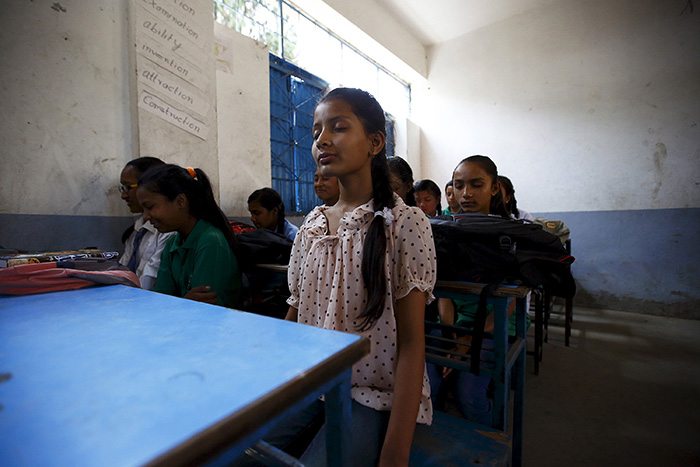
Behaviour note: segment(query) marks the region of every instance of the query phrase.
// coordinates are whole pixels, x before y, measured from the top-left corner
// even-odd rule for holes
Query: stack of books
[[[27,253],[20,253],[0,254],[0,268],[11,267],[26,264],[78,260],[93,259],[97,260],[114,259],[119,256],[119,252],[106,252],[96,248],[87,248],[83,249],[58,251]]]

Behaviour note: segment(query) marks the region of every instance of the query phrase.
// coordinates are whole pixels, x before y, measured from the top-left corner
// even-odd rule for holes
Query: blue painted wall
[[[700,319],[700,275],[698,263],[700,259],[700,208],[616,211],[539,213],[539,217],[564,220],[572,232],[572,252],[576,259],[572,269],[577,282],[578,292],[575,301],[576,305]],[[94,246],[107,250],[121,251],[120,235],[131,221],[130,217],[21,215],[0,214],[0,245],[4,247],[31,250],[75,248]],[[236,218],[245,222],[248,218]]]
[[[575,304],[585,306],[700,319],[700,276],[698,262],[700,258],[700,209],[675,209],[542,213],[536,216],[552,219],[561,219],[568,225],[572,233],[572,253],[576,260],[572,267],[578,288]]]
[[[0,214],[0,247],[30,251],[41,251],[67,249],[77,249],[87,247],[97,247],[106,251],[122,251],[121,236],[124,231],[134,220],[130,217],[41,215],[15,214]]]

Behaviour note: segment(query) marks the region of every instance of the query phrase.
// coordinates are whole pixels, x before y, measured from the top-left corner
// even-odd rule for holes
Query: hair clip
[[[379,211],[375,211],[374,216],[374,217],[381,216],[379,217],[384,217],[384,222],[386,226],[390,226],[394,220],[394,216],[392,211],[390,208],[386,207],[383,210]]]
[[[190,167],[187,167],[186,169],[189,174],[192,178],[196,180],[197,178],[197,174],[194,168]]]

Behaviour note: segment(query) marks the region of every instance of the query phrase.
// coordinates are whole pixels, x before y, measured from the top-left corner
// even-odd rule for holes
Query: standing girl
[[[416,181],[414,187],[414,195],[417,207],[418,207],[429,217],[434,217],[440,215],[442,210],[441,203],[441,193],[437,184],[434,181],[427,179]]]
[[[425,215],[419,209],[409,207],[391,191],[385,149],[385,118],[382,108],[370,94],[359,89],[337,88],[325,95],[317,106],[314,115],[312,152],[322,175],[339,177],[340,197],[335,205],[317,207],[308,215],[295,240],[290,261],[289,278],[290,293],[288,319],[319,327],[362,334],[371,341],[371,352],[353,367],[352,378],[353,420],[352,441],[353,465],[407,465],[416,422],[429,424],[433,418],[424,355],[424,310],[426,302],[431,300],[436,274],[434,245],[430,225]],[[324,449],[319,448],[321,436],[316,436],[303,459],[312,465]]]
[[[120,256],[119,263],[127,267],[138,276],[142,288],[150,290],[154,286],[160,264],[160,258],[165,244],[171,233],[161,233],[148,221],[144,219],[143,210],[136,197],[136,191],[139,177],[150,168],[164,164],[163,160],[153,157],[139,157],[128,162],[122,171],[120,177],[119,192],[132,213],[137,215],[133,224],[122,234],[122,242],[125,246],[124,253]]]
[[[161,232],[177,232],[167,243],[163,251],[154,291],[186,298],[230,307],[236,305],[238,301],[241,283],[239,268],[234,254],[235,242],[226,217],[215,201],[209,179],[201,169],[187,168],[168,164],[147,170],[138,181],[137,198],[144,210],[144,218],[149,221]]]
[[[279,194],[274,190],[270,188],[264,188],[254,191],[248,198],[248,206],[252,221],[257,228],[264,228],[278,233],[286,237],[290,242],[294,241],[298,228],[285,219],[285,206]]]

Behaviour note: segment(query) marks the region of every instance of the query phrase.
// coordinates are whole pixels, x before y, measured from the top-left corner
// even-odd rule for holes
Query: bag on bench
[[[545,286],[554,294],[565,298],[574,296],[576,288],[571,271],[571,264],[575,259],[566,252],[559,238],[543,230],[541,225],[513,219],[506,219],[496,216],[470,213],[453,216],[442,216],[430,219],[436,248],[437,266],[437,276],[439,280],[458,280],[491,284],[506,281],[533,287]]]

